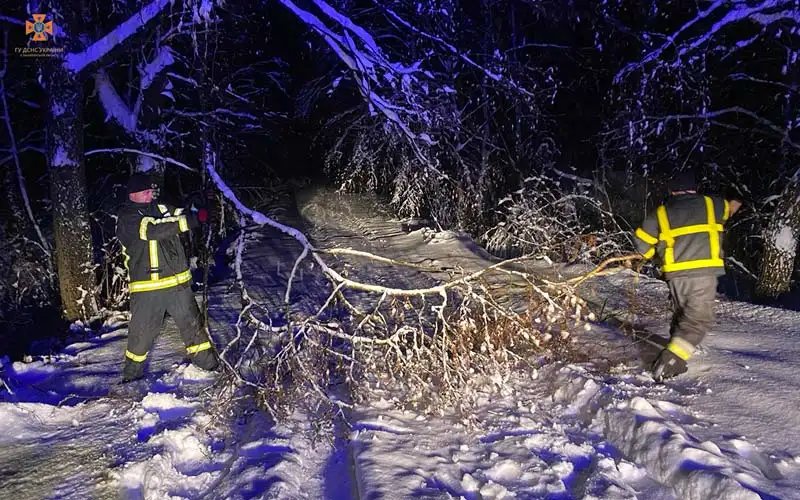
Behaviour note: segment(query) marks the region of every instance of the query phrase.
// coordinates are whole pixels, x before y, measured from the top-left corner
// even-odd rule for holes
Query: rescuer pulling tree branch
[[[680,173],[668,185],[670,197],[644,220],[635,233],[636,249],[647,259],[658,256],[662,265],[661,269],[668,284],[674,309],[670,332],[670,340],[653,365],[653,377],[659,381],[679,375],[687,371],[687,362],[714,323],[714,304],[718,277],[725,274],[722,246],[723,224],[742,206],[739,200],[728,200],[715,196],[705,196],[697,193],[694,175]]]
[[[122,245],[128,271],[131,302],[131,318],[128,331],[128,341],[123,370],[123,382],[142,378],[147,355],[160,332],[165,314],[169,314],[177,325],[192,363],[205,370],[215,370],[219,363],[211,342],[201,329],[199,309],[191,289],[191,274],[179,235],[209,221],[206,209],[186,210],[156,203],[157,187],[149,175],[137,173],[130,178],[127,191],[129,199],[118,213],[117,235]]]

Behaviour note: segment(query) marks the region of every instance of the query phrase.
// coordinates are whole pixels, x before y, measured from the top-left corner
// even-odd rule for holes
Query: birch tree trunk
[[[68,321],[87,319],[97,312],[97,304],[94,294],[93,249],[87,199],[88,195],[84,161],[83,132],[83,85],[77,74],[67,70],[57,58],[46,65],[46,84],[50,116],[47,124],[46,153],[49,167],[56,263],[63,314]]]

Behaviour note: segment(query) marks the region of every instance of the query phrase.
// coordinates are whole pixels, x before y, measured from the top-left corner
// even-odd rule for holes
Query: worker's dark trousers
[[[718,278],[714,276],[689,276],[672,278],[668,282],[673,308],[673,314],[670,332],[672,341],[682,344],[688,343],[687,350],[691,354],[702,341],[714,322],[714,303]]]
[[[200,329],[200,312],[189,284],[183,284],[169,289],[131,293],[131,318],[128,330],[128,341],[123,372],[123,379],[130,380],[141,377],[144,372],[144,361],[160,331],[166,312],[172,317],[179,330],[192,363],[201,368],[208,370],[216,369],[218,363],[214,350],[205,334]]]

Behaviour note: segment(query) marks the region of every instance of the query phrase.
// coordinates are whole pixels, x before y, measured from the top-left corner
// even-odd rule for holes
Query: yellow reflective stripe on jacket
[[[641,228],[639,228],[635,231],[635,235],[640,239],[646,243],[650,245],[656,245],[659,240],[649,234]]]
[[[211,343],[207,341],[196,345],[188,346],[186,349],[188,354],[194,354],[211,348]]]
[[[645,259],[651,259],[655,254],[655,247],[651,247],[648,251],[643,254],[642,254]]]
[[[130,283],[129,290],[131,293],[138,292],[151,291],[169,288],[185,283],[191,280],[191,272],[187,270],[172,276],[156,280],[138,281]]]
[[[675,237],[698,233],[719,232],[723,232],[723,226],[720,224],[712,223],[710,224],[699,224],[681,227],[676,229],[672,229],[671,234],[673,238]]]
[[[684,361],[689,359],[692,355],[695,349],[695,347],[689,342],[679,337],[673,337],[666,347],[666,349],[673,353]]]
[[[669,222],[665,206],[662,205],[657,208],[657,217],[660,229],[659,239],[667,244],[666,245],[664,259],[665,264],[664,269],[668,265],[674,263],[674,238],[671,231]]]
[[[169,213],[169,210],[167,206],[160,204],[159,203],[158,208],[163,215],[165,215]]]
[[[723,214],[722,219],[723,222],[726,222],[730,215],[730,206],[728,200],[723,200],[724,204]]]
[[[158,245],[158,241],[154,240],[149,240],[149,258],[151,271],[150,278],[151,282],[159,279],[159,272],[152,272],[153,269],[158,269],[159,267]]]
[[[150,224],[179,223],[179,229],[184,232],[189,230],[188,221],[185,215],[180,215],[178,216],[170,216],[161,218],[147,217],[143,217],[140,223],[139,234],[140,239],[144,240],[148,240],[147,235],[147,226]]]
[[[719,234],[723,229],[722,225],[716,223],[714,204],[713,200],[707,196],[705,198],[707,214],[707,219],[710,249],[710,260],[719,260],[724,267],[724,262],[719,258],[720,254],[720,241]]]
[[[141,240],[147,240],[147,225],[155,221],[154,217],[143,217],[140,222],[139,231],[139,236]]]
[[[718,267],[724,267],[724,260],[717,258],[715,259],[703,259],[680,262],[667,265],[666,264],[662,267],[664,272],[672,272],[696,269]]]
[[[660,229],[659,239],[666,243],[663,272],[672,272],[713,267],[724,267],[724,262],[720,257],[720,248],[719,233],[723,231],[723,225],[716,222],[714,203],[712,198],[705,196],[705,200],[707,216],[707,222],[703,224],[697,224],[671,229],[669,223],[665,206],[658,206],[657,213]],[[709,241],[710,258],[693,260],[676,263],[674,257],[674,249],[675,237],[683,236],[697,233],[708,233]],[[726,202],[725,210],[729,210]]]
[[[126,349],[125,356],[129,359],[130,359],[135,362],[139,362],[140,363],[145,361],[147,356],[147,352],[143,355],[137,355],[127,350]]]

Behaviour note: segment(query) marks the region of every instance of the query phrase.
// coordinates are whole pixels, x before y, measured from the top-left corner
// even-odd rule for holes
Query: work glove
[[[687,371],[687,365],[686,361],[682,359],[668,349],[664,349],[656,360],[653,366],[653,378],[658,382],[675,377]]]
[[[203,191],[195,193],[189,200],[187,209],[198,217],[198,221],[202,223],[210,222],[216,219],[216,193],[212,186]],[[201,215],[199,212],[205,212]]]

